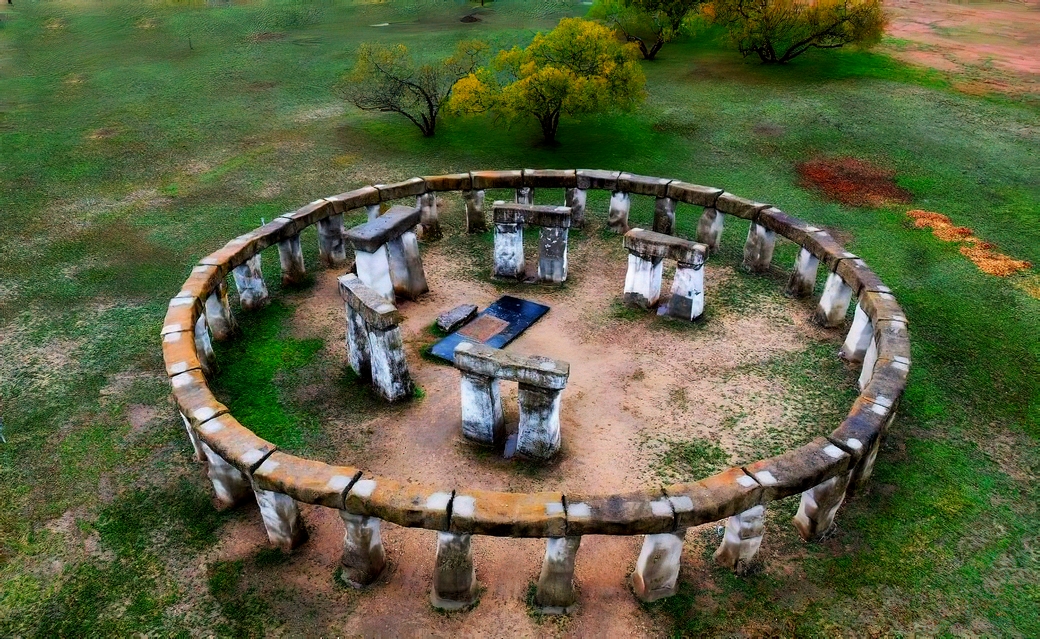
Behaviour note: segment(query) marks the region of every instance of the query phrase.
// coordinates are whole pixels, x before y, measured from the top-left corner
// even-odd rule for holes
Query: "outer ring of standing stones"
[[[369,186],[314,201],[240,237],[199,261],[169,306],[161,333],[166,371],[197,460],[205,464],[219,508],[255,498],[272,544],[289,551],[307,538],[298,503],[338,509],[345,525],[341,579],[360,588],[380,578],[386,559],[380,537],[380,521],[438,532],[431,602],[446,609],[473,606],[478,591],[471,549],[471,535],[548,539],[534,603],[547,612],[567,613],[577,602],[572,570],[583,535],[645,535],[632,580],[635,594],[646,601],[672,595],[676,589],[684,533],[688,527],[725,520],[725,536],[714,558],[739,573],[751,562],[762,540],[765,508],[775,501],[800,494],[800,506],[792,523],[805,540],[817,539],[831,531],[836,511],[846,497],[862,489],[870,476],[881,439],[892,422],[906,383],[911,359],[906,317],[889,290],[861,259],[845,250],[830,234],[768,205],[747,200],[717,189],[677,181],[601,170],[484,171],[416,178],[394,184]],[[516,202],[532,203],[535,189],[561,189],[575,225],[582,223],[588,189],[610,191],[609,227],[623,233],[629,231],[628,216],[632,196],[655,197],[654,233],[673,234],[675,216],[691,206],[700,209],[696,240],[709,253],[718,249],[726,215],[750,220],[742,267],[754,273],[770,269],[777,234],[801,246],[785,292],[794,297],[812,296],[821,262],[829,273],[814,313],[814,321],[831,329],[842,324],[852,297],[858,298],[853,323],[839,355],[862,366],[859,395],[843,422],[830,434],[788,452],[698,480],[622,494],[509,493],[470,489],[448,477],[438,485],[401,482],[347,466],[334,466],[284,453],[243,426],[211,392],[206,379],[214,364],[211,339],[224,340],[237,329],[228,301],[227,274],[233,274],[244,313],[263,306],[269,298],[261,270],[260,251],[277,244],[284,281],[296,281],[305,273],[300,231],[317,225],[320,262],[332,268],[346,261],[343,213],[365,207],[374,220],[381,204],[407,200],[409,206],[385,221],[394,230],[400,262],[417,259],[414,229],[424,238],[440,236],[435,193],[460,190],[465,198],[467,232],[487,230],[483,204],[485,189],[516,189]],[[386,303],[365,319],[379,330],[395,330],[396,307]],[[409,296],[425,291],[426,282],[415,278],[383,284]]]

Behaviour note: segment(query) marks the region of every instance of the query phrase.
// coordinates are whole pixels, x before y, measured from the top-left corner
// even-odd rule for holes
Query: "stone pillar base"
[[[720,247],[721,239],[724,223],[724,214],[711,207],[705,207],[701,216],[698,222],[696,236],[699,243],[705,244],[708,248],[709,253],[717,253]]]
[[[785,295],[796,298],[804,298],[810,296],[815,289],[819,260],[807,249],[801,248],[795,262],[794,271],[791,275],[785,290]]]
[[[342,263],[346,260],[345,245],[343,234],[343,214],[337,214],[318,221],[317,226],[319,241],[319,258],[322,264],[328,267],[333,267]]]
[[[669,235],[674,234],[675,224],[675,215],[676,203],[673,199],[666,197],[657,197],[655,203],[655,207],[653,227],[653,231]]]
[[[560,615],[571,614],[577,606],[577,593],[574,582],[574,571],[576,555],[581,541],[580,535],[571,537],[551,538],[547,539],[546,551],[535,595],[535,605],[542,614]]]
[[[822,295],[813,317],[814,322],[824,327],[831,328],[837,327],[844,321],[853,291],[841,278],[837,273],[832,272],[828,276]]]
[[[401,401],[412,396],[414,389],[404,352],[403,341],[399,327],[395,326],[386,330],[370,329],[368,333],[369,351],[371,359],[371,370],[372,384],[377,393],[389,402]]]
[[[458,610],[472,606],[478,602],[478,590],[472,556],[471,539],[469,534],[456,534],[445,532],[438,532],[438,542],[435,563],[431,603],[436,608],[447,610]]]
[[[265,306],[269,301],[268,290],[262,276],[261,265],[261,254],[257,253],[244,263],[233,269],[233,276],[239,292],[240,302],[243,310],[256,310]]]
[[[520,419],[517,437],[517,453],[534,459],[545,460],[549,459],[558,452],[561,444],[560,423],[559,418],[562,390],[547,389],[519,383],[519,405]]]
[[[520,204],[534,205],[534,189],[531,187],[516,188],[514,202]]]
[[[543,227],[540,229],[539,246],[538,277],[540,281],[559,283],[566,281],[568,272],[568,240],[569,228]]]
[[[668,312],[670,316],[690,321],[695,320],[703,314],[704,308],[704,273],[703,264],[689,265],[678,263],[673,280],[672,295],[668,304]]]
[[[863,362],[860,375],[858,379],[858,387],[861,392],[870,381],[873,375],[873,370],[877,361],[877,344],[872,334],[869,339],[869,343],[863,357]]]
[[[834,527],[834,518],[845,497],[846,488],[849,481],[849,474],[845,473],[828,480],[803,493],[798,511],[792,521],[800,535],[805,541],[817,540],[827,535]]]
[[[714,555],[715,561],[720,565],[730,569],[739,574],[744,574],[749,564],[757,553],[763,537],[765,506],[759,505],[748,510],[728,518],[726,523],[724,539]]]
[[[631,204],[631,199],[629,194],[624,192],[613,192],[610,201],[608,216],[608,228],[620,234],[627,233],[630,229],[628,221]]]
[[[205,316],[201,315],[197,320],[195,324],[193,333],[196,350],[197,355],[204,374],[209,375],[216,371],[216,360]]]
[[[684,529],[673,533],[646,535],[632,578],[633,589],[637,598],[645,602],[650,602],[674,595],[677,591],[682,549],[686,531]]]
[[[228,289],[226,281],[222,280],[218,284],[217,289],[208,296],[205,303],[205,311],[206,319],[212,333],[213,340],[221,341],[226,340],[238,329],[228,301]]]
[[[252,493],[252,487],[248,477],[221,457],[204,442],[200,440],[200,444],[207,463],[207,474],[214,488],[216,507],[220,510],[231,508],[249,497]]]
[[[394,285],[391,278],[389,257],[386,245],[382,245],[371,253],[360,250],[355,250],[355,258],[358,278],[366,285],[391,302],[395,301]]]
[[[839,356],[850,362],[858,363],[863,361],[873,336],[873,327],[869,317],[859,304],[857,304],[852,325],[845,341],[839,352]]]
[[[276,547],[286,552],[290,551],[305,542],[308,538],[308,533],[299,512],[298,504],[291,497],[280,493],[254,488],[254,492],[270,542]]]
[[[744,249],[744,255],[742,266],[746,271],[759,273],[769,271],[775,244],[775,233],[762,225],[752,222],[750,226]]]
[[[390,277],[395,294],[412,300],[429,291],[419,251],[418,239],[414,232],[407,231],[395,239],[390,241],[385,245],[389,263]]]
[[[484,232],[488,229],[483,209],[485,193],[484,189],[474,191],[466,191],[463,195],[465,203],[466,213],[466,229],[467,233],[475,233]]]
[[[386,564],[385,551],[381,541],[380,520],[376,518],[352,514],[340,509],[340,514],[345,526],[344,548],[341,560],[341,580],[355,588],[362,588],[373,583],[382,573]]]
[[[349,365],[361,381],[366,382],[371,380],[371,358],[367,325],[363,317],[352,308],[349,304],[345,304],[346,314],[346,341]]]
[[[419,196],[421,234],[423,239],[428,241],[433,240],[440,239],[443,234],[439,220],[439,216],[436,204],[436,195],[433,193],[427,193]]]
[[[656,306],[659,300],[663,268],[663,258],[647,258],[630,252],[624,292],[624,298],[625,304],[648,310]]]
[[[381,204],[372,204],[366,206],[366,213],[367,221],[372,221],[379,217],[381,210]]]
[[[189,441],[191,442],[194,453],[193,459],[198,462],[206,462],[206,456],[202,446],[202,442],[192,428],[190,423],[186,416],[182,413],[178,413],[181,417],[188,435]]]
[[[567,188],[565,191],[565,206],[572,208],[571,219],[571,223],[572,227],[580,227],[584,226],[587,195],[587,190],[578,188]]]
[[[505,440],[506,433],[498,379],[461,371],[462,432],[465,438],[486,445],[495,445]]]
[[[304,281],[306,273],[304,258],[299,234],[278,242],[279,259],[281,270],[281,281],[283,285],[295,285]]]
[[[525,275],[525,263],[523,243],[523,227],[518,224],[495,224],[494,241],[494,254],[493,275],[496,277],[512,279],[522,279]]]

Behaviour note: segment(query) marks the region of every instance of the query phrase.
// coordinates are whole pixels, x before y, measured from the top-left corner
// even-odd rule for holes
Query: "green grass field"
[[[372,3],[275,1],[235,4],[17,0],[0,8],[0,411],[6,443],[0,443],[0,636],[257,635],[280,626],[287,612],[240,582],[243,570],[279,559],[263,552],[245,561],[210,563],[200,573],[175,569],[207,555],[224,525],[242,514],[213,512],[168,394],[157,337],[167,302],[199,258],[265,220],[319,197],[377,181],[476,168],[566,167],[611,168],[719,186],[837,230],[893,289],[910,317],[914,366],[896,425],[883,446],[869,493],[842,507],[839,536],[822,545],[781,547],[791,570],[736,578],[719,570],[683,575],[682,593],[649,609],[674,635],[1040,635],[1040,302],[1024,292],[1037,270],[1002,280],[982,273],[956,250],[907,221],[908,207],[941,212],[1014,257],[1040,265],[1040,105],[1031,99],[963,96],[943,74],[902,65],[883,55],[852,50],[809,54],[785,68],[768,68],[744,61],[709,31],[666,47],[657,62],[645,64],[649,97],[637,113],[563,120],[558,148],[541,147],[536,125],[504,127],[485,118],[445,119],[434,139],[424,139],[404,119],[348,110],[333,90],[362,41],[401,41],[430,55],[448,51],[459,38],[479,37],[506,47],[587,8],[577,3],[498,1],[480,24],[458,23],[470,2]],[[222,374],[219,388],[239,416],[285,446],[321,454],[320,416],[292,399],[301,375],[340,369],[315,359],[322,344],[289,336],[285,308],[275,305],[251,321],[251,341],[226,345],[238,363]],[[914,203],[878,209],[846,209],[800,187],[794,165],[816,156],[853,156],[893,169]],[[701,443],[674,449],[678,468],[700,468],[715,451]],[[343,390],[363,411],[377,410],[366,396]],[[776,375],[800,375],[778,364]]]

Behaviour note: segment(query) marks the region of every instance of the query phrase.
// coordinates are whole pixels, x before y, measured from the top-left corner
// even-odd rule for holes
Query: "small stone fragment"
[[[469,304],[465,304],[456,307],[440,315],[436,321],[437,327],[446,333],[451,333],[470,321],[476,316],[478,309],[476,305]]]

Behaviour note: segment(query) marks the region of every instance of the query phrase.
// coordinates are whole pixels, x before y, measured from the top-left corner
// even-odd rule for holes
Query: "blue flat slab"
[[[469,323],[437,342],[431,349],[431,354],[441,359],[453,364],[455,347],[462,341],[480,343],[497,348],[502,348],[512,341],[550,310],[547,306],[511,296],[503,296],[488,307]]]

